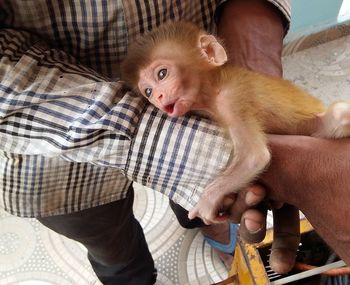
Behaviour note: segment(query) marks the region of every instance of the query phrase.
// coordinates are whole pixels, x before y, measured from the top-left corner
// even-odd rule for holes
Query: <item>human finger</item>
[[[258,185],[252,185],[252,186],[245,188],[238,192],[235,199],[232,203],[230,210],[230,220],[235,223],[237,223],[241,222],[242,216],[244,212],[262,202],[265,197],[266,193],[264,188],[262,186]]]
[[[264,238],[266,234],[266,219],[267,211],[266,207],[259,207],[259,209],[248,209],[243,213],[240,225],[240,230],[239,228],[241,238],[248,243],[256,243],[261,242]]]
[[[293,267],[295,263],[296,254],[300,241],[300,229],[299,210],[295,207],[286,203],[282,208],[278,209],[273,209],[273,213],[274,225],[273,229],[274,233],[274,237],[272,245],[271,253],[269,262],[270,262],[271,269],[280,274],[286,273],[290,271]]]

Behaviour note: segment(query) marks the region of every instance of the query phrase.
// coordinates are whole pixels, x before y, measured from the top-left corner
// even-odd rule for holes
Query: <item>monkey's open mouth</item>
[[[164,109],[168,114],[172,114],[174,110],[175,104],[176,103],[171,103],[173,104],[169,104],[165,106],[164,105]]]

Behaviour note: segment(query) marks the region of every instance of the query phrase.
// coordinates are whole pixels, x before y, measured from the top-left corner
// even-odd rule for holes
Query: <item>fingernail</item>
[[[252,234],[253,234],[257,233],[263,229],[262,225],[259,223],[253,220],[245,218],[244,221],[245,226],[248,231]]]
[[[254,193],[250,191],[246,193],[245,197],[245,201],[248,206],[251,206],[255,204],[259,201],[259,196],[258,196]]]

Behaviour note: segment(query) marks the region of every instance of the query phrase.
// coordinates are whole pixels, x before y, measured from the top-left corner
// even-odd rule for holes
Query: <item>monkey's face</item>
[[[139,77],[138,87],[141,93],[155,106],[169,115],[174,117],[181,116],[193,109],[194,105],[198,100],[198,95],[200,91],[200,79],[198,74],[194,74],[193,70],[189,68],[182,68],[174,59],[168,58],[161,58],[153,61],[151,64],[140,70]]]

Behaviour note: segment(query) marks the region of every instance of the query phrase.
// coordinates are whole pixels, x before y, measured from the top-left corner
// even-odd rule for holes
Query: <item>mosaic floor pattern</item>
[[[60,236],[45,228],[33,219],[22,219],[11,216],[0,210],[0,285],[85,285],[100,284],[93,272],[86,258],[86,251],[84,247],[77,243]],[[135,213],[144,228],[151,252],[154,258],[159,272],[157,285],[204,285],[224,279],[227,275],[227,271],[221,262],[204,241],[200,233],[195,230],[184,230],[178,224],[168,205],[168,200],[160,194],[139,185],[136,188]],[[350,36],[302,51],[284,57],[285,77],[319,97],[327,103],[337,98],[350,99]]]

